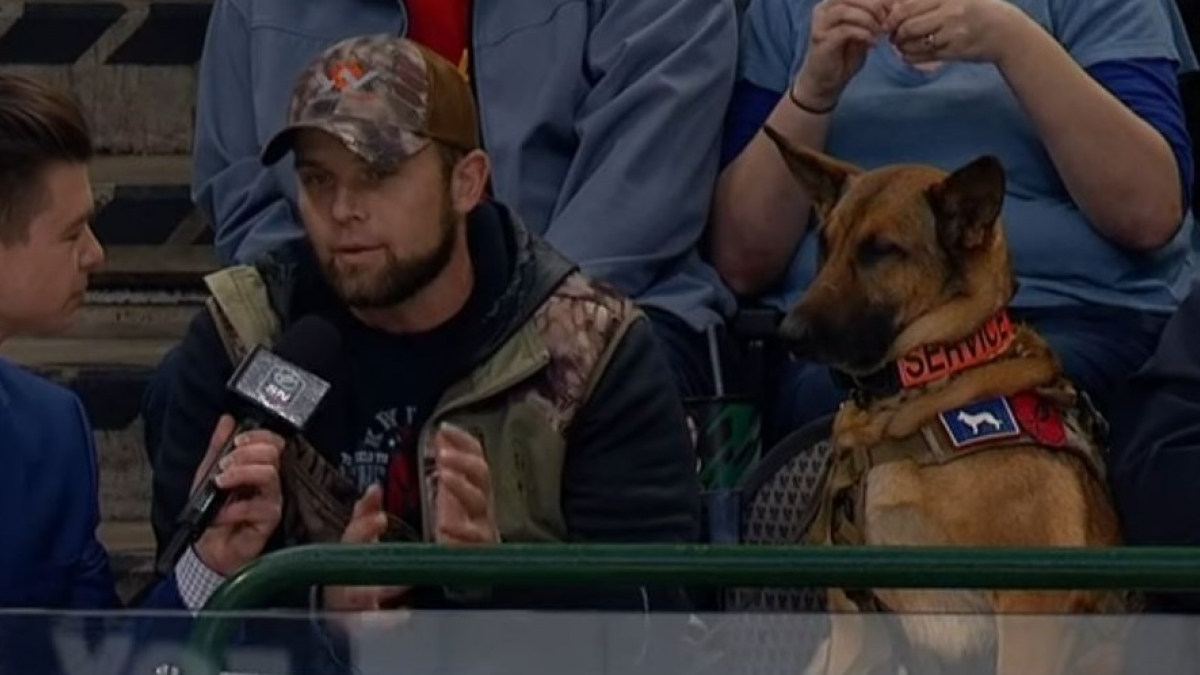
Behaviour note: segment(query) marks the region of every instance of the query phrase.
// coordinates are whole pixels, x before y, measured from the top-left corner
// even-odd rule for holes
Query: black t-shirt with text
[[[376,482],[383,484],[386,509],[420,531],[421,523],[417,462],[419,433],[447,387],[468,374],[478,341],[480,323],[508,282],[512,268],[506,240],[499,224],[488,218],[473,218],[468,229],[468,244],[474,266],[475,282],[470,296],[462,311],[440,326],[425,333],[398,335],[382,332],[362,324],[347,312],[341,319],[350,380],[349,450],[342,453],[342,470],[363,491]]]

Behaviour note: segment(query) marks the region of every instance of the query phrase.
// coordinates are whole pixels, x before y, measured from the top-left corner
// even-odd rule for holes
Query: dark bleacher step
[[[195,293],[204,291],[203,276],[219,268],[211,246],[204,245],[182,246],[116,246],[106,245],[106,266],[91,277],[91,288],[99,291],[118,292],[176,293],[181,292]]]
[[[70,90],[78,98],[91,122],[98,147],[110,153],[165,154],[191,152],[196,94],[196,65],[201,55],[211,4],[210,0],[0,0],[0,68],[25,74]]]
[[[105,268],[93,278],[93,287],[106,290],[143,289],[201,291],[203,275],[216,269],[218,265],[212,246],[212,231],[192,202],[190,194],[191,158],[181,155],[162,156],[100,156],[93,163],[92,180],[97,202],[97,217],[94,225],[97,236],[106,247],[107,259]]]
[[[31,65],[65,65],[77,63],[89,54],[96,54],[104,65],[174,66],[194,64],[200,56],[211,5],[211,0],[166,0],[114,2],[102,0],[6,0],[0,6],[8,24],[0,33],[0,63]]]
[[[159,362],[164,354],[177,340],[173,338],[143,339],[128,338],[58,337],[42,338],[14,338],[4,343],[0,350],[6,357],[35,369],[67,373],[88,369],[152,367]]]
[[[79,338],[73,339],[56,338],[40,340],[11,340],[0,347],[0,355],[71,389],[80,397],[95,428],[99,430],[119,430],[127,428],[136,420],[146,386],[163,356],[179,341],[175,339],[146,340]]]
[[[137,340],[176,340],[183,336],[190,322],[200,305],[201,297],[197,294],[154,292],[111,291],[92,293],[89,302],[81,309],[72,328],[61,337],[70,339]]]
[[[192,318],[202,305],[203,295],[199,293],[126,291],[92,292],[74,326],[64,335],[47,338],[14,338],[0,345],[1,355],[73,390],[83,401],[93,425],[99,430],[118,431],[128,428],[137,419],[143,393],[154,371],[166,353],[181,340]]]
[[[212,246],[212,232],[192,201],[190,190],[191,171],[190,158],[184,155],[152,156],[109,156],[97,157],[92,166],[92,179],[97,205],[97,214],[94,226],[99,240],[107,246]]]

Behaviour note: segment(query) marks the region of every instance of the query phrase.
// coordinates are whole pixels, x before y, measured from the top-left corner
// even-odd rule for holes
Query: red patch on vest
[[[1067,440],[1066,428],[1061,411],[1058,407],[1033,393],[1025,392],[1014,396],[1009,399],[1016,418],[1023,431],[1038,442],[1049,447],[1063,447]]]

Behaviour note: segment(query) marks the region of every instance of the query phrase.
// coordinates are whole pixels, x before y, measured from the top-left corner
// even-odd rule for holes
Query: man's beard
[[[331,258],[325,265],[325,275],[341,299],[353,309],[379,309],[397,306],[412,298],[438,278],[449,264],[457,244],[458,229],[447,192],[440,214],[438,240],[433,250],[417,257],[400,260],[389,250],[382,252],[385,257],[383,268],[369,272],[346,275],[336,267],[336,258]]]

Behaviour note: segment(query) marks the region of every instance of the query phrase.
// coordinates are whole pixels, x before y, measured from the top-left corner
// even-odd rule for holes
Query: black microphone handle
[[[157,563],[157,573],[163,577],[169,576],[187,549],[199,539],[228,500],[229,493],[215,484],[215,477],[219,471],[220,460],[232,452],[235,440],[240,434],[262,427],[257,417],[248,417],[238,421],[237,425],[218,452],[216,459],[209,468],[202,482],[176,520],[175,532]]]

